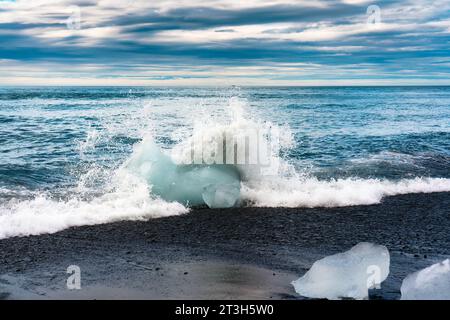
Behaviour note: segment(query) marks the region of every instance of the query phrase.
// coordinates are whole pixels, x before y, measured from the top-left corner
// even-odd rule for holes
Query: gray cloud
[[[67,30],[65,22],[69,14],[67,6],[45,6],[32,10],[14,6],[0,7],[0,52],[0,59],[15,61],[15,65],[99,65],[96,77],[117,76],[117,72],[124,70],[123,76],[164,81],[175,77],[165,74],[147,76],[141,74],[143,66],[158,70],[157,66],[174,67],[167,72],[176,73],[178,79],[206,79],[215,75],[221,67],[231,70],[240,67],[270,68],[271,72],[285,64],[298,66],[287,68],[289,75],[271,76],[269,80],[280,79],[302,79],[306,77],[321,79],[333,79],[345,77],[345,72],[351,72],[348,77],[364,79],[388,79],[407,78],[428,79],[432,77],[441,78],[450,75],[449,55],[450,27],[450,15],[443,5],[412,14],[407,5],[420,5],[422,2],[380,1],[383,27],[377,30],[365,27],[367,4],[353,5],[335,1],[325,2],[323,7],[287,4],[234,8],[196,6],[160,9],[156,1],[141,9],[136,2],[130,10],[119,10],[113,4],[100,7],[93,1],[75,2],[82,10],[82,30]],[[250,76],[267,80],[267,76],[263,71]],[[182,75],[178,66],[182,66],[187,73]],[[198,70],[205,65],[201,75]]]

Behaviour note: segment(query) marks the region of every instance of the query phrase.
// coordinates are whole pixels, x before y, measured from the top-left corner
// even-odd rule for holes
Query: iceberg
[[[151,193],[167,201],[175,201],[190,206],[207,205],[212,208],[226,208],[235,206],[239,202],[240,196],[240,174],[236,167],[232,165],[220,164],[196,164],[180,165],[175,163],[170,156],[164,154],[156,144],[150,138],[143,141],[135,151],[132,156],[126,164],[126,168],[138,176],[144,179],[151,187]]]
[[[344,298],[363,299],[368,299],[368,289],[379,288],[382,281],[386,279],[389,273],[390,257],[388,249],[384,246],[374,244],[365,242],[361,242],[347,251],[326,257],[315,262],[307,273],[302,277],[297,280],[292,282],[296,292],[302,296],[313,298],[340,299]]]
[[[227,208],[235,206],[240,196],[240,184],[228,183],[230,184],[210,184],[203,188],[202,197],[205,203],[211,208]]]
[[[447,259],[439,263],[434,264],[426,268],[408,275],[403,281],[401,287],[401,300],[450,300],[450,259]]]

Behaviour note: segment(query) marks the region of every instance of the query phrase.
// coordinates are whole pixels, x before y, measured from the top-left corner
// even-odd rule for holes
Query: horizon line
[[[93,87],[105,87],[103,88],[112,87],[143,87],[141,88],[150,87],[175,87],[198,88],[204,87],[205,88],[228,88],[232,87],[239,88],[266,87],[266,88],[289,87],[337,87],[406,87],[450,87],[450,83],[448,84],[360,84],[350,85],[346,84],[336,85],[318,85],[320,84],[298,85],[275,84],[273,85],[229,85],[225,84],[221,85],[209,85],[205,84],[201,85],[176,84],[156,85],[158,84],[138,85],[125,85],[127,84],[119,85],[99,85],[93,84],[87,85],[71,84],[49,85],[45,84],[41,85],[33,84],[14,85],[8,84],[1,84],[0,82],[0,87],[8,87],[12,88],[17,87],[86,87],[84,88]]]

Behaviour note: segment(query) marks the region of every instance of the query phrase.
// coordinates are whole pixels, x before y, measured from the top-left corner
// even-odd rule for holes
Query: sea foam
[[[274,177],[276,178],[244,182],[241,191],[241,196],[250,206],[265,207],[333,207],[378,204],[384,197],[412,193],[421,193],[444,192],[450,191],[450,179],[444,178],[422,178],[402,179],[398,181],[394,181],[377,179],[365,179],[355,178],[324,180],[320,180],[314,177],[304,177],[292,178]]]
[[[114,191],[90,200],[84,200],[74,197],[64,200],[54,199],[45,194],[41,194],[30,200],[20,200],[12,199],[0,207],[0,239],[16,236],[24,236],[58,232],[70,227],[100,224],[124,220],[146,220],[146,219],[187,213],[188,209],[179,203],[164,201],[151,195],[148,185],[122,170],[117,177],[118,184]]]

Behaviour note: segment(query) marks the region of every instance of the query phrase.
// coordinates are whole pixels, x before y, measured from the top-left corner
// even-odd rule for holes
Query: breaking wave
[[[294,147],[294,139],[289,127],[255,119],[246,114],[245,101],[234,98],[230,102],[230,118],[218,120],[201,121],[194,125],[190,134],[169,148],[160,148],[152,133],[147,132],[141,135],[131,154],[122,164],[111,169],[100,169],[95,165],[85,174],[79,177],[79,184],[84,185],[87,181],[102,182],[100,194],[86,196],[86,192],[74,189],[61,198],[49,191],[38,192],[27,199],[17,196],[6,197],[8,190],[4,188],[0,189],[0,195],[5,199],[0,206],[0,239],[15,236],[22,236],[56,232],[70,227],[105,223],[124,220],[143,220],[187,213],[192,206],[205,205],[213,208],[239,206],[274,207],[329,207],[377,204],[385,197],[402,194],[450,191],[450,179],[444,178],[417,177],[395,180],[355,177],[335,179],[319,179],[306,170],[300,170],[281,155]],[[237,136],[241,133],[251,131],[260,133],[263,128],[263,133],[258,137],[265,147],[266,163],[249,164],[246,149],[242,150],[247,162],[230,164],[214,164],[219,148],[227,149],[220,143],[228,136]],[[80,149],[95,148],[96,142],[103,140],[91,132]],[[201,146],[202,158],[200,163],[194,163],[196,150],[192,146]],[[232,144],[233,150],[239,154],[239,145]],[[99,189],[97,184],[90,191]]]

